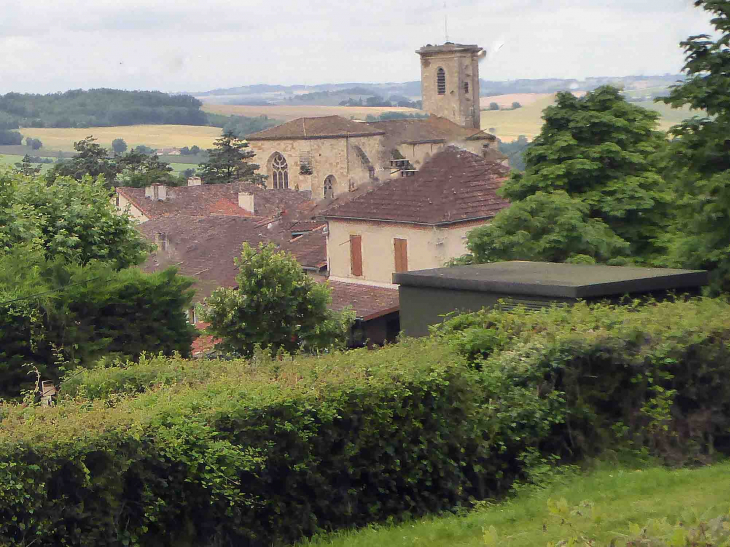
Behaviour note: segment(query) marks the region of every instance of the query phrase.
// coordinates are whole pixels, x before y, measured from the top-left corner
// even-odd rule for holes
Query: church
[[[496,137],[481,130],[479,96],[479,60],[485,52],[479,46],[448,43],[441,45],[427,45],[417,51],[421,60],[421,80],[423,107],[430,117],[422,119],[403,119],[368,123],[349,120],[339,116],[300,118],[248,136],[247,140],[267,178],[267,188],[309,191],[315,201],[329,200],[365,186],[371,186],[394,177],[411,176],[435,154],[448,146],[456,146],[490,161],[506,162],[505,156],[498,151]]]

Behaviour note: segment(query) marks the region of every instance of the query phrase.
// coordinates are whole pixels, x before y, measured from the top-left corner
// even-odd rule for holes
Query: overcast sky
[[[444,15],[448,10],[448,31],[451,42],[475,43],[487,49],[490,55],[480,66],[482,78],[492,80],[526,78],[649,75],[678,72],[684,62],[678,43],[689,35],[710,32],[709,15],[685,0],[447,0],[444,10],[444,0],[367,0],[356,2],[325,0],[45,0],[24,1],[0,0],[0,94],[11,91],[43,93],[93,87],[197,91],[261,83],[285,85],[350,82],[397,82],[421,79],[416,49],[425,44],[444,43]]]

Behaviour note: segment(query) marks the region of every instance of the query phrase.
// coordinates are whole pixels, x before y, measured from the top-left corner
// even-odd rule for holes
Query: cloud
[[[240,3],[227,0],[164,0],[36,0],[32,4],[15,2],[5,7],[0,22],[0,91],[50,92],[73,88],[114,87],[133,89],[200,90],[258,83],[301,84],[355,81],[407,81],[421,77],[416,49],[427,43],[444,42],[444,16],[448,14],[448,33],[452,41],[478,44],[488,48],[500,41],[504,46],[480,67],[483,78],[498,80],[522,78],[579,77],[605,75],[652,74],[679,71],[683,61],[678,42],[689,35],[710,31],[708,14],[692,6],[691,0],[506,0],[499,2],[460,0],[444,0],[376,0],[346,4],[332,0],[249,0]]]

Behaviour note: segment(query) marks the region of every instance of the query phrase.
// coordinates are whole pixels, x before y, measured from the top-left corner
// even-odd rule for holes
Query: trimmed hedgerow
[[[516,478],[524,479],[525,464],[550,454],[573,460],[621,442],[677,460],[711,457],[713,450],[728,452],[728,388],[730,309],[722,301],[698,300],[627,308],[577,306],[531,314],[485,312],[455,319],[429,340],[411,340],[377,351],[362,350],[319,357],[273,359],[259,354],[249,361],[217,362],[156,358],[129,365],[88,371],[70,380],[68,393],[55,408],[0,405],[0,543],[46,545],[272,545],[286,543],[315,532],[450,509],[469,499],[500,496]]]

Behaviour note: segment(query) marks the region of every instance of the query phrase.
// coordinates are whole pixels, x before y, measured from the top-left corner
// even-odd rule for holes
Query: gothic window
[[[282,154],[276,152],[273,157],[271,166],[272,170],[273,188],[278,189],[289,189],[288,166],[286,160]]]
[[[326,177],[324,184],[324,199],[330,199],[334,198],[334,185],[336,181],[335,177],[332,174]]]
[[[439,67],[437,70],[437,91],[439,95],[444,95],[446,92],[446,74],[443,68]]]
[[[464,81],[463,86],[465,95],[469,93],[469,83],[468,81]]]

